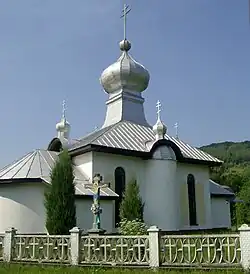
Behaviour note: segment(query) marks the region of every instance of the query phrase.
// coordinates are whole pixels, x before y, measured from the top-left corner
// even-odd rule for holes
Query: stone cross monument
[[[91,184],[85,184],[85,187],[90,189],[94,192],[93,197],[93,203],[91,207],[91,210],[94,216],[93,225],[92,224],[92,229],[89,230],[89,233],[96,234],[100,234],[105,232],[106,231],[101,228],[101,221],[100,216],[102,212],[102,210],[100,206],[100,189],[105,188],[109,187],[108,186],[107,184],[102,183],[102,176],[99,175],[101,174],[95,174],[95,176],[93,178],[93,183]]]

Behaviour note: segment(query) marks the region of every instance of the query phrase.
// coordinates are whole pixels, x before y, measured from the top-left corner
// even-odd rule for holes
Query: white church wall
[[[114,180],[114,172],[117,167],[121,167],[125,170],[126,176],[126,183],[133,179],[136,179],[140,187],[140,193],[145,204],[144,217],[146,222],[150,225],[157,225],[163,229],[208,229],[213,227],[213,224],[211,214],[211,206],[209,182],[209,168],[205,166],[192,164],[180,163],[177,162],[177,169],[175,174],[171,173],[172,171],[168,170],[166,163],[159,164],[159,167],[154,167],[158,161],[163,162],[167,160],[150,160],[146,161],[139,158],[133,157],[110,154],[98,152],[94,152],[92,157],[93,161],[93,173],[100,173],[103,177],[105,183],[111,182],[111,188],[115,189]],[[196,193],[197,215],[198,226],[190,227],[189,222],[189,208],[188,203],[187,180],[188,174],[194,174],[196,185]],[[171,187],[165,184],[156,189],[152,182],[157,181],[164,182],[163,178],[171,177],[175,179],[175,185]],[[173,220],[171,225],[163,222],[159,216],[166,216],[170,212],[175,212],[176,218],[171,217]],[[169,210],[171,204],[176,204],[176,209]],[[158,195],[163,195],[164,197],[160,199]],[[155,212],[154,214],[150,213],[149,209]],[[166,204],[162,204],[162,201],[167,201]],[[148,169],[151,165],[152,170]],[[171,192],[176,194],[169,195]],[[112,215],[114,217],[114,210]],[[162,190],[166,187],[165,191]],[[159,194],[157,191],[160,189]]]
[[[92,179],[93,173],[93,152],[87,152],[89,153],[84,153],[84,154],[73,157],[73,159],[72,160],[74,165],[76,165],[87,178]]]
[[[213,228],[230,228],[231,226],[231,219],[230,208],[230,204],[226,199],[225,197],[211,197],[211,208],[213,219]]]
[[[177,163],[177,180],[180,185],[180,217],[181,225],[182,229],[207,229],[212,228],[211,209],[210,193],[209,182],[209,167],[199,165],[182,163]],[[196,200],[197,218],[198,226],[190,227],[189,222],[189,212],[188,199],[187,178],[188,174],[192,174],[195,178],[196,194]]]
[[[150,226],[152,225],[156,225],[164,231],[171,231],[179,229],[179,186],[176,182],[176,160],[158,160],[154,159],[152,160],[148,160],[145,167],[145,177],[146,179],[143,185],[144,191],[143,190],[145,202],[146,201],[144,209],[144,219],[146,224]]]
[[[3,185],[0,186],[0,233],[4,233],[8,228],[13,227],[17,229],[19,233],[47,233],[46,226],[45,227],[46,214],[44,204],[44,192],[46,188],[45,184],[35,182],[37,183],[26,183]],[[88,199],[76,198],[76,208],[77,226],[78,226],[86,231],[92,227],[93,219],[93,215],[90,209],[92,203],[92,199]],[[112,212],[113,208],[113,200],[101,200],[101,206],[103,209],[103,213],[101,216],[102,227],[109,232],[111,232],[114,224]]]
[[[82,229],[86,232],[88,230],[92,228],[93,220],[93,214],[91,210],[91,206],[93,201],[90,199],[77,198],[76,201],[76,210],[77,222],[77,226]],[[101,224],[102,228],[106,230],[108,232],[113,232],[114,222],[112,211],[113,211],[113,201],[111,200],[101,200],[100,203],[102,210],[103,210],[101,216]]]
[[[144,181],[145,177],[144,170],[144,161],[139,158],[133,157],[110,154],[98,152],[94,152],[93,159],[93,174],[98,173],[99,173],[103,176],[103,180],[106,182],[110,182],[111,184],[112,189],[115,189],[114,175],[116,167],[121,167],[125,170],[126,178],[126,183],[130,182],[131,180],[136,179],[138,184],[140,185]]]
[[[100,173],[103,177],[103,181],[106,183],[110,183],[110,187],[115,191],[115,179],[114,175],[116,167],[121,167],[125,170],[126,184],[132,180],[136,179],[138,184],[140,188],[140,194],[142,198],[143,202],[145,202],[144,191],[143,185],[145,181],[145,175],[144,168],[145,162],[139,158],[133,157],[129,157],[118,155],[104,153],[98,152],[94,152],[93,159],[93,174]],[[109,209],[108,214],[115,220],[115,207],[115,203],[113,203],[112,208]],[[105,208],[102,214],[105,214]],[[115,221],[113,220],[113,225],[115,225]]]
[[[45,222],[44,196],[45,184],[39,183],[22,183],[18,184],[0,185],[0,234],[10,227],[13,227],[17,229],[19,233],[46,233]]]
[[[93,173],[99,173],[103,175],[104,182],[110,182],[113,189],[115,188],[114,181],[114,172],[117,167],[121,167],[125,170],[126,176],[126,183],[135,178],[140,187],[140,194],[145,205],[144,212],[144,220],[149,225],[157,225],[164,230],[175,230],[179,228],[178,197],[178,185],[175,184],[176,166],[176,162],[171,160],[170,161],[164,160],[150,160],[146,161],[135,157],[131,157],[95,152],[93,159]]]

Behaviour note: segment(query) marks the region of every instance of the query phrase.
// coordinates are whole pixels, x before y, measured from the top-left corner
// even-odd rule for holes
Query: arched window
[[[189,218],[190,226],[194,226],[197,225],[197,220],[196,203],[195,185],[195,179],[193,175],[191,174],[190,173],[187,177],[188,194],[189,206]]]
[[[63,147],[62,148],[62,144],[60,140],[61,139],[55,138],[54,137],[48,146],[47,150],[50,151],[60,152],[61,151]]]
[[[120,205],[122,198],[122,196],[125,190],[125,182],[126,184],[125,172],[123,168],[121,167],[117,167],[115,170],[115,191],[119,196],[115,203],[115,223],[116,227],[117,225],[120,221],[119,212]]]

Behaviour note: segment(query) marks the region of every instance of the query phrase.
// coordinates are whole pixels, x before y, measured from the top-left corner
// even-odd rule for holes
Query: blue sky
[[[113,0],[0,0],[0,83],[1,101],[0,114],[1,124],[0,147],[1,151],[0,166],[7,164],[36,148],[46,148],[51,139],[56,135],[55,124],[60,120],[62,99],[67,101],[67,117],[72,126],[71,137],[76,138],[81,137],[103,123],[106,109],[105,102],[107,97],[99,83],[99,76],[104,69],[118,58],[119,54],[118,42],[123,38],[123,25],[119,17],[123,1]],[[160,100],[163,106],[162,117],[167,126],[169,134],[175,134],[174,123],[178,121],[180,138],[195,146],[228,140],[239,141],[249,139],[250,129],[248,122],[250,115],[250,26],[248,22],[248,1],[222,0],[127,0],[133,9],[128,18],[128,37],[132,44],[131,55],[148,68],[151,75],[150,87],[144,92],[146,117],[152,125],[156,119],[155,101]]]

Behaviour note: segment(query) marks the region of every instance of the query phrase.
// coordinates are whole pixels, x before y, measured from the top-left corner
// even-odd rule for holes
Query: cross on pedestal
[[[104,189],[108,187],[108,185],[103,183],[102,182],[102,176],[99,175],[101,174],[95,174],[95,175],[93,178],[93,183],[91,184],[85,184],[85,188],[89,188],[90,189],[94,192],[93,197],[93,203],[91,207],[91,211],[93,212],[94,218],[93,225],[91,230],[89,230],[89,233],[96,234],[104,233],[106,231],[101,228],[101,222],[100,215],[102,212],[102,210],[100,206],[100,189]]]

